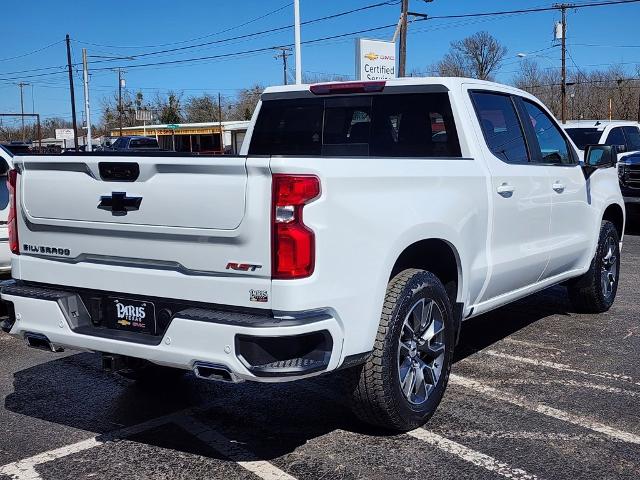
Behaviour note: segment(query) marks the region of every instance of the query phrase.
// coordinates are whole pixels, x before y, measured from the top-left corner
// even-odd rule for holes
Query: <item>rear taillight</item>
[[[19,247],[17,227],[16,189],[18,171],[13,169],[8,172],[7,179],[7,184],[9,195],[9,211],[7,219],[8,229],[9,244],[11,252],[15,254],[19,254]]]
[[[320,195],[320,182],[317,176],[305,175],[273,174],[272,209],[272,279],[295,279],[307,277],[313,273],[315,261],[315,237],[313,231],[303,224],[303,207]]]

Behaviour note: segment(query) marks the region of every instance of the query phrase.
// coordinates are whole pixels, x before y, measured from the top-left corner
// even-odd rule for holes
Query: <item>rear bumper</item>
[[[12,335],[21,338],[32,335],[43,336],[58,348],[107,353],[145,359],[160,365],[191,370],[198,364],[211,364],[226,367],[237,379],[267,382],[289,381],[320,374],[337,368],[340,363],[343,340],[343,332],[337,319],[326,310],[265,315],[193,308],[181,310],[174,314],[163,334],[142,339],[136,334],[103,328],[95,328],[85,317],[87,312],[78,293],[68,289],[62,290],[21,284],[11,281],[1,287],[1,299],[9,304],[10,320],[2,326]]]

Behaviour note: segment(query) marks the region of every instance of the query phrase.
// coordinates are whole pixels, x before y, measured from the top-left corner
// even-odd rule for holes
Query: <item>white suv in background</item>
[[[619,154],[621,158],[626,155],[640,151],[640,126],[639,122],[627,121],[589,120],[569,121],[563,127],[583,155],[584,151],[586,145],[598,144],[616,146]]]
[[[7,221],[9,209],[9,192],[6,183],[8,171],[13,168],[12,155],[10,152],[0,145],[0,274],[9,273],[11,269],[11,254],[8,243],[8,234]]]

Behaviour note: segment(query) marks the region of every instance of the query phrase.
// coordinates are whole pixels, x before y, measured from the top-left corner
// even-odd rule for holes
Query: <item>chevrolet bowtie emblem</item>
[[[372,61],[378,59],[379,57],[380,56],[375,53],[371,52],[364,55],[364,57]]]
[[[112,194],[108,196],[101,196],[98,208],[101,209],[111,211],[113,216],[122,216],[127,215],[128,212],[138,210],[142,201],[142,197],[128,197],[126,192],[112,192]]]

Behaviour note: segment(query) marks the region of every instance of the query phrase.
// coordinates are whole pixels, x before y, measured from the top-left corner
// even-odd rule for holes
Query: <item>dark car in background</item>
[[[104,149],[107,151],[134,152],[144,151],[142,152],[157,151],[161,151],[157,140],[153,137],[137,136],[124,136],[115,140],[115,142],[109,147]]]
[[[640,153],[635,153],[621,158],[618,163],[618,172],[620,183],[620,187],[626,204],[640,204]]]

